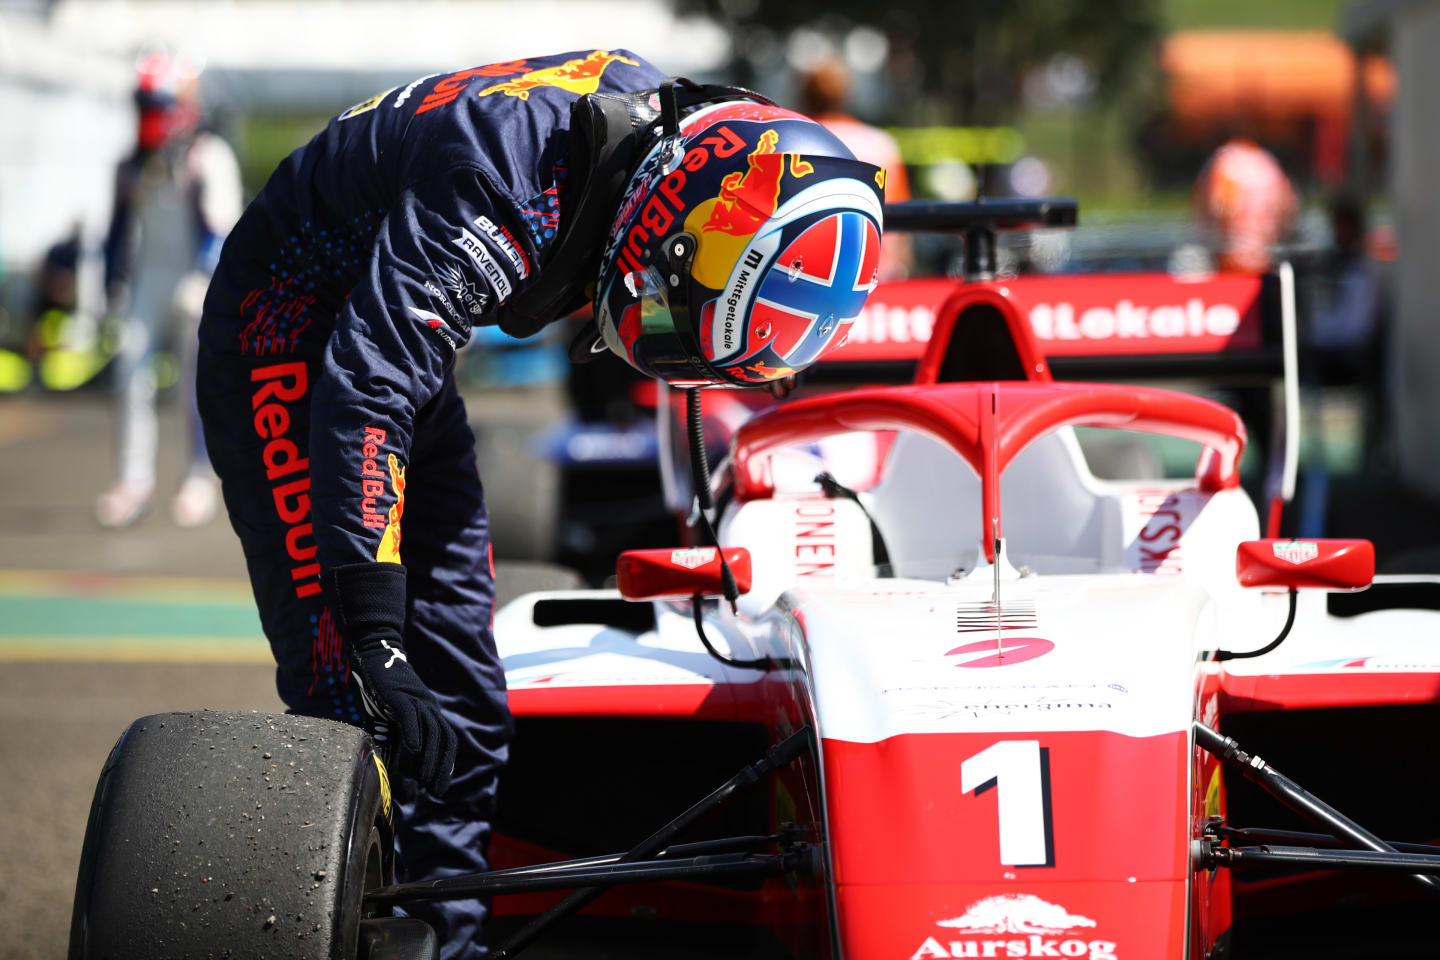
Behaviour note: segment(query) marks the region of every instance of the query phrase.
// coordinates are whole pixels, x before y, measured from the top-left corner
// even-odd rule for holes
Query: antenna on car
[[[995,501],[996,509],[991,518],[991,528],[994,584],[993,601],[996,628],[997,662],[1003,661],[1002,625],[1003,621],[1000,568],[1002,556],[1002,540],[1000,536],[998,476],[998,423],[997,408],[999,387],[998,382],[991,394],[991,456],[988,469],[994,473],[993,487],[996,491]]]

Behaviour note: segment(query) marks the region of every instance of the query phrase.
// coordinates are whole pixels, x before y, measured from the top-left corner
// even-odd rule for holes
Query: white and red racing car
[[[1238,484],[1246,431],[1235,413],[1207,399],[1153,388],[1052,382],[1027,320],[1003,282],[959,285],[940,307],[916,383],[800,397],[741,424],[712,482],[698,463],[704,528],[713,522],[720,544],[623,554],[616,589],[529,594],[505,606],[494,623],[518,724],[487,874],[395,885],[390,873],[388,786],[364,735],[322,720],[201,713],[138,720],[117,746],[97,793],[77,895],[72,957],[190,955],[367,957],[432,955],[434,938],[389,911],[411,900],[494,895],[493,957],[541,953],[927,960],[1062,957],[1108,960],[1307,956],[1437,956],[1440,936],[1426,909],[1440,883],[1436,723],[1440,698],[1440,578],[1377,578],[1368,542],[1261,539],[1256,507]],[[1192,479],[1125,481],[1097,479],[1075,437],[1077,427],[1152,432],[1194,441],[1199,454]],[[979,323],[986,350],[1012,378],[954,382],[945,375]],[[261,771],[288,784],[262,833],[230,818],[261,787]],[[168,898],[178,855],[191,870],[229,871],[213,897]],[[265,939],[286,910],[321,918],[307,943]],[[263,740],[301,768],[269,771],[252,746]],[[136,929],[184,950],[139,949]]]

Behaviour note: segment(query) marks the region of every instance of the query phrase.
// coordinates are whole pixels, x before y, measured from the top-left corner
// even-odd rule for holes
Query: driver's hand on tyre
[[[381,639],[352,650],[355,673],[366,707],[377,727],[377,738],[393,736],[417,761],[419,783],[433,796],[440,796],[449,787],[456,756],[457,738],[434,695],[411,667],[402,645],[396,640]],[[389,732],[379,728],[389,725]]]
[[[377,740],[394,740],[417,760],[419,783],[433,796],[439,796],[448,788],[456,758],[457,736],[443,715],[439,702],[411,666],[402,643],[406,605],[406,567],[389,561],[346,564],[328,567],[321,578],[326,600],[342,636],[350,642],[353,672]]]

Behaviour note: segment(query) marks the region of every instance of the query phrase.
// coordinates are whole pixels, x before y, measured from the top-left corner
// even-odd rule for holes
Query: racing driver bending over
[[[762,385],[800,370],[843,340],[875,280],[884,178],[818,125],[745,91],[669,80],[632,52],[594,50],[501,63],[422,78],[350,107],[281,165],[229,235],[204,306],[197,387],[206,436],[277,665],[277,688],[291,711],[355,723],[404,749],[398,772],[400,880],[483,871],[497,782],[513,727],[492,632],[493,568],[486,510],[466,414],[451,374],[456,353],[479,322],[522,337],[594,300],[597,325],[588,349],[610,348],[647,375],[686,385]],[[436,928],[447,958],[480,956],[481,904],[463,900],[411,909]]]

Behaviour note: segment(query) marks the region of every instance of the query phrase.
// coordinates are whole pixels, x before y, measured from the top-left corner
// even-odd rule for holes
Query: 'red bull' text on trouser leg
[[[392,777],[402,812],[397,824],[401,880],[484,871],[498,773],[506,758],[512,726],[505,695],[504,676],[491,631],[494,590],[487,515],[464,409],[452,381],[416,416],[400,551],[407,570],[406,643],[412,666],[437,697],[459,740],[451,788],[439,799],[423,794],[407,774],[405,757]],[[293,352],[277,357],[216,351],[203,341],[197,370],[197,399],[211,459],[220,478],[225,505],[242,545],[262,624],[277,663],[277,690],[291,712],[366,725],[358,690],[350,678],[348,651],[325,606],[306,491],[309,480],[310,389],[319,373],[320,356]],[[478,957],[483,906],[474,900],[416,906],[408,912],[429,922],[440,935],[445,959]],[[258,390],[288,408],[288,429],[266,437],[257,433],[253,411]]]

